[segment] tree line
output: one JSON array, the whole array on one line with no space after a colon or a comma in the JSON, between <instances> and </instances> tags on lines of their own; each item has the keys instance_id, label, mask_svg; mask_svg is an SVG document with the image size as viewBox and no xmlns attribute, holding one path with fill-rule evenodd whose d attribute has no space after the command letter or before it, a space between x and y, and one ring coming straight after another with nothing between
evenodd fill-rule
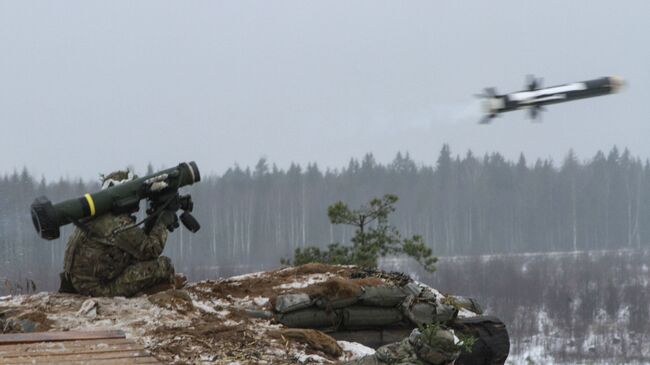
<instances>
[{"instance_id":1,"label":"tree line","mask_svg":"<svg viewBox=\"0 0 650 365\"><path fill-rule=\"evenodd\" d=\"M528 160L522 155L514 162L497 153L476 156L471 151L455 156L448 145L444 145L434 166L417 164L408 154L398 153L391 163L378 163L370 153L359 159L351 159L346 167L338 169L321 169L315 162L303 167L294 163L287 169L281 169L262 158L253 168L232 167L221 175L207 177L189 189L195 201L195 214L203 228L194 235L182 229L170 235L166 253L172 257L179 270L202 276L212 268L220 268L221 273L237 272L237 267L260 268L277 265L281 258L290 257L296 248L311 246L327 247L331 243L349 244L354 228L330 225L326 208L338 200L357 207L375 197L391 194L400 197L390 221L406 236L419 235L436 256L491 254L510 252L538 252L647 247L650 237L650 164L615 147L607 152L598 152L588 160L580 161L571 150L560 163L547 159ZM98 182L66 179L51 181L35 178L25 169L0 176L0 276L42 278L60 270L65 243L71 227L63 229L61 238L52 242L42 240L34 233L28 207L36 196L45 195L55 202L99 189Z\"/></svg>"}]
</instances>

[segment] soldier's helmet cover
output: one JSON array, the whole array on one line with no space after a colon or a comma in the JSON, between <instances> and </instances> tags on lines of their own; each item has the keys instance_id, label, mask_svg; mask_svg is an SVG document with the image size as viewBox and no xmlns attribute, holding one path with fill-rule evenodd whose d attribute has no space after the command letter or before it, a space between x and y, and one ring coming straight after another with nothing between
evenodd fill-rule
<instances>
[{"instance_id":1,"label":"soldier's helmet cover","mask_svg":"<svg viewBox=\"0 0 650 365\"><path fill-rule=\"evenodd\" d=\"M137 178L132 171L128 170L118 170L105 175L100 175L101 185L102 190L121 184L128 182Z\"/></svg>"},{"instance_id":2,"label":"soldier's helmet cover","mask_svg":"<svg viewBox=\"0 0 650 365\"><path fill-rule=\"evenodd\" d=\"M445 329L438 329L425 334L418 329L414 329L408 339L415 351L416 356L421 360L427 364L438 365L444 365L451 364L457 359L460 354L460 349L457 344L458 340L452 331Z\"/></svg>"}]
</instances>

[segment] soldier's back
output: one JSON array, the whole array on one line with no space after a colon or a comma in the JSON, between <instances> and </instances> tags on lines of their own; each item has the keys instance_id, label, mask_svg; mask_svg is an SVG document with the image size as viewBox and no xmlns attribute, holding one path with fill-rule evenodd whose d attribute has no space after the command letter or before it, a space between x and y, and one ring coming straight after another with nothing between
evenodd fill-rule
<instances>
[{"instance_id":1,"label":"soldier's back","mask_svg":"<svg viewBox=\"0 0 650 365\"><path fill-rule=\"evenodd\" d=\"M87 231L76 227L67 244L64 265L64 270L72 276L89 280L108 281L119 275L133 260L132 256L116 246L110 236L114 230L129 223L128 217L108 214L96 218L86 223Z\"/></svg>"}]
</instances>

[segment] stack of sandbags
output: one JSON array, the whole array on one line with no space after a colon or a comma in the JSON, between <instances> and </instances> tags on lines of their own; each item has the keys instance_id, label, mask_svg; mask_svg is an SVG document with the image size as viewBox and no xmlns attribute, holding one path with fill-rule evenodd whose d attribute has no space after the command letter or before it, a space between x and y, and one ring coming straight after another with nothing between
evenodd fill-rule
<instances>
[{"instance_id":1,"label":"stack of sandbags","mask_svg":"<svg viewBox=\"0 0 650 365\"><path fill-rule=\"evenodd\" d=\"M325 282L312 285L299 292L280 295L276 298L274 307L278 321L288 327L303 328L313 328L329 330L374 328L400 325L404 324L404 318L398 306L406 296L399 288L384 286L369 286L367 280L347 279L336 277ZM379 279L374 284L382 283Z\"/></svg>"},{"instance_id":2,"label":"stack of sandbags","mask_svg":"<svg viewBox=\"0 0 650 365\"><path fill-rule=\"evenodd\" d=\"M412 282L399 286L388 284L377 278L351 279L336 277L322 283L314 284L297 292L279 295L275 300L274 307L278 321L288 327L299 328L313 328L333 331L371 329L381 329L393 327L409 327L435 322L446 322L455 318L461 304L474 303L470 300L451 300L425 286Z\"/></svg>"}]
</instances>

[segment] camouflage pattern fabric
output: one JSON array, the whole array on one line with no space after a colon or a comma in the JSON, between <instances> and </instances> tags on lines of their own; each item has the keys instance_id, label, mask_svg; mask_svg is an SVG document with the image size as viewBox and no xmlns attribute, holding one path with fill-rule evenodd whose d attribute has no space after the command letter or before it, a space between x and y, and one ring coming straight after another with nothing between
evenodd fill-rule
<instances>
[{"instance_id":1,"label":"camouflage pattern fabric","mask_svg":"<svg viewBox=\"0 0 650 365\"><path fill-rule=\"evenodd\" d=\"M135 179L135 176L128 170L119 170L106 175L100 175L101 185L102 183L102 190L112 186L121 184L127 181Z\"/></svg>"},{"instance_id":2,"label":"camouflage pattern fabric","mask_svg":"<svg viewBox=\"0 0 650 365\"><path fill-rule=\"evenodd\" d=\"M160 256L164 248L167 237L167 231L165 225L157 223L147 236L141 228L134 228L112 235L115 230L133 224L132 219L127 215L119 215L105 214L86 223L88 233L79 228L75 229L67 244L64 265L64 270L75 290L84 295L97 296L132 296L145 289L162 282L170 282L174 274L174 269L169 258Z\"/></svg>"},{"instance_id":3,"label":"camouflage pattern fabric","mask_svg":"<svg viewBox=\"0 0 650 365\"><path fill-rule=\"evenodd\" d=\"M345 363L345 365L446 365L453 364L460 354L459 352L447 352L437 346L435 348L427 345L418 329L414 329L409 337L399 342L386 345L379 348L374 355L369 355L359 359ZM440 331L437 341L448 341L450 335L453 339L453 334L448 331Z\"/></svg>"}]
</instances>

